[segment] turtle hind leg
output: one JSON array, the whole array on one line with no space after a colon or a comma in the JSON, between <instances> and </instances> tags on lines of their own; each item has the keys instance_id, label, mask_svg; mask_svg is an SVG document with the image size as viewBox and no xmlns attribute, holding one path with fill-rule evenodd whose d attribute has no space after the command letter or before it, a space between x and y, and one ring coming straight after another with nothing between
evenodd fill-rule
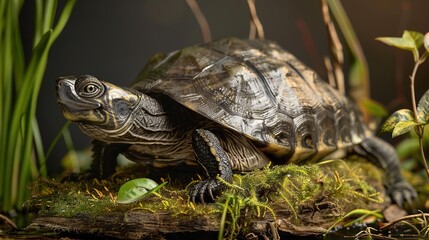
<instances>
[{"instance_id":1,"label":"turtle hind leg","mask_svg":"<svg viewBox=\"0 0 429 240\"><path fill-rule=\"evenodd\" d=\"M399 159L394 148L389 144L383 140L379 138L375 137L370 138L366 139L361 143L353 148L353 151L359 155L363 156L372 162L379 167L385 172L386 176L386 180L385 185L390 198L396 203L400 206L403 206L404 200L410 204L417 196L415 189L404 179L400 171L400 164Z\"/></svg>"},{"instance_id":2,"label":"turtle hind leg","mask_svg":"<svg viewBox=\"0 0 429 240\"><path fill-rule=\"evenodd\" d=\"M222 191L225 186L218 178L219 177L225 181L231 183L233 174L231 164L228 155L222 147L218 139L214 134L207 130L201 129L196 129L192 136L192 143L195 154L196 160L204 170L208 178L193 185L190 191L190 197L194 203L196 199L205 204L205 200L214 201L215 197Z\"/></svg>"}]
</instances>

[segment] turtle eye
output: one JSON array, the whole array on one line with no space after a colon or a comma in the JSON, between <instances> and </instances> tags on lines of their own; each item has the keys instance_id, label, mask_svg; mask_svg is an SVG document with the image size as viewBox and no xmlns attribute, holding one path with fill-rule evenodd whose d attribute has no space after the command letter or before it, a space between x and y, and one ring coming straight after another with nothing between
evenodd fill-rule
<instances>
[{"instance_id":1,"label":"turtle eye","mask_svg":"<svg viewBox=\"0 0 429 240\"><path fill-rule=\"evenodd\" d=\"M86 98L93 98L101 96L104 90L104 86L98 81L84 81L77 83L76 90L79 96Z\"/></svg>"},{"instance_id":2,"label":"turtle eye","mask_svg":"<svg viewBox=\"0 0 429 240\"><path fill-rule=\"evenodd\" d=\"M97 85L92 83L89 83L84 86L83 87L82 91L80 91L80 95L83 97L94 97L98 96L98 95L101 91L100 86Z\"/></svg>"},{"instance_id":3,"label":"turtle eye","mask_svg":"<svg viewBox=\"0 0 429 240\"><path fill-rule=\"evenodd\" d=\"M85 93L90 94L92 94L96 92L97 91L97 87L95 85L91 84L90 84L86 86L85 89Z\"/></svg>"}]
</instances>

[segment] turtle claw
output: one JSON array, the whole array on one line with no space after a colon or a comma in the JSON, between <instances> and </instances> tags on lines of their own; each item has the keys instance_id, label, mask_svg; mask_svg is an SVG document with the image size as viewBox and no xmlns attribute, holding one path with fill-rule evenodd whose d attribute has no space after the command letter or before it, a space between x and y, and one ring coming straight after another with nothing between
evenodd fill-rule
<instances>
[{"instance_id":1,"label":"turtle claw","mask_svg":"<svg viewBox=\"0 0 429 240\"><path fill-rule=\"evenodd\" d=\"M405 180L401 180L403 181L396 182L391 188L389 192L392 199L394 203L396 203L398 206L403 207L405 201L406 202L408 203L408 205L412 205L413 199L414 201L417 197L417 193L413 187L407 182Z\"/></svg>"},{"instance_id":2,"label":"turtle claw","mask_svg":"<svg viewBox=\"0 0 429 240\"><path fill-rule=\"evenodd\" d=\"M192 202L197 203L195 202L200 202L204 204L207 202L214 202L216 197L220 191L223 186L217 179L207 179L202 181L201 181L192 186L192 187L189 193L191 198Z\"/></svg>"}]
</instances>

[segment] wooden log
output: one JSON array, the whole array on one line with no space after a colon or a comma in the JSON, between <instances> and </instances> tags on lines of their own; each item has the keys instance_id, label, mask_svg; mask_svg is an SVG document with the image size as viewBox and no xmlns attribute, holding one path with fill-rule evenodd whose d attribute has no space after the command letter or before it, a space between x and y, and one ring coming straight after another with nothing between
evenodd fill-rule
<instances>
[{"instance_id":1,"label":"wooden log","mask_svg":"<svg viewBox=\"0 0 429 240\"><path fill-rule=\"evenodd\" d=\"M96 180L73 182L61 182L54 180L41 180L39 185L44 187L44 192L32 200L27 207L29 212L35 213L36 217L26 229L30 230L67 233L74 235L90 235L123 239L169 239L178 235L185 239L209 235L216 239L221 225L222 213L226 211L224 235L231 236L238 234L241 238L256 239L277 239L283 235L305 236L312 235L320 235L340 217L356 208L375 209L384 209L388 203L383 201L384 195L383 183L380 171L368 163L354 160L347 164L342 161L327 162L319 166L279 166L254 172L244 175L235 175L234 187L229 188L214 204L205 205L190 203L184 186L167 185L155 196L148 197L137 203L126 205L116 203L116 190L124 182L123 178L117 177L101 181ZM139 176L125 178L133 179Z\"/></svg>"},{"instance_id":2,"label":"wooden log","mask_svg":"<svg viewBox=\"0 0 429 240\"><path fill-rule=\"evenodd\" d=\"M158 238L166 234L175 233L180 233L204 231L217 231L219 224L213 217L207 216L202 216L197 219L177 218L172 218L169 214L161 213L151 213L143 211L130 211L123 214L113 213L94 217L92 216L84 216L69 218L63 217L41 216L35 219L27 228L27 230L48 231L60 232L78 234L85 234L119 238L120 239L133 239Z\"/></svg>"},{"instance_id":3,"label":"wooden log","mask_svg":"<svg viewBox=\"0 0 429 240\"><path fill-rule=\"evenodd\" d=\"M40 216L33 220L26 230L31 231L68 233L74 235L94 235L104 237L111 237L121 239L157 239L168 238L167 236L173 234L182 234L182 236L190 235L194 233L207 233L211 232L213 236L216 236L220 226L219 217L214 215L191 217L186 216L176 217L166 213L152 213L140 210L134 210L124 213L112 213L96 216L82 216L69 218L65 217L47 216ZM326 232L326 228L321 226L309 225L295 225L289 219L283 218L275 220L269 216L259 219L251 219L248 228L246 236L249 238L256 237L266 237L273 239L283 234L290 234L298 236L320 235Z\"/></svg>"}]
</instances>

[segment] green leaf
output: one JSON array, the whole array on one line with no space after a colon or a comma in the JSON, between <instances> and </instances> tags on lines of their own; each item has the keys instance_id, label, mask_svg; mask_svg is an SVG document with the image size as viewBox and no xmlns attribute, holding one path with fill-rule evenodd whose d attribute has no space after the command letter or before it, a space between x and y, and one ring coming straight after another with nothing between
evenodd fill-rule
<instances>
[{"instance_id":1,"label":"green leaf","mask_svg":"<svg viewBox=\"0 0 429 240\"><path fill-rule=\"evenodd\" d=\"M404 31L404 32L401 38L395 37L380 37L375 39L378 40L388 45L405 50L411 51L413 54L415 62L417 62L419 58L419 53L418 49L423 43L423 34L418 32L412 31Z\"/></svg>"},{"instance_id":2,"label":"green leaf","mask_svg":"<svg viewBox=\"0 0 429 240\"><path fill-rule=\"evenodd\" d=\"M413 112L411 110L407 109L400 109L391 115L384 123L381 127L381 131L384 132L389 132L393 131L395 127L399 122L406 121L415 121Z\"/></svg>"},{"instance_id":3,"label":"green leaf","mask_svg":"<svg viewBox=\"0 0 429 240\"><path fill-rule=\"evenodd\" d=\"M388 115L388 111L385 109L383 105L378 102L371 99L366 99L361 101L361 103L365 110L371 115L375 117L379 117L382 118Z\"/></svg>"},{"instance_id":4,"label":"green leaf","mask_svg":"<svg viewBox=\"0 0 429 240\"><path fill-rule=\"evenodd\" d=\"M414 42L415 48L418 49L422 46L424 37L422 33L414 31L409 31L405 30L402 37L408 39L412 39Z\"/></svg>"},{"instance_id":5,"label":"green leaf","mask_svg":"<svg viewBox=\"0 0 429 240\"><path fill-rule=\"evenodd\" d=\"M411 39L407 38L407 39L396 37L379 37L375 39L388 45L405 50L412 51L415 47L414 41Z\"/></svg>"},{"instance_id":6,"label":"green leaf","mask_svg":"<svg viewBox=\"0 0 429 240\"><path fill-rule=\"evenodd\" d=\"M62 31L69 19L72 11L76 2L76 0L68 0L62 11L60 16L55 27L53 29L53 40L55 40L59 35Z\"/></svg>"},{"instance_id":7,"label":"green leaf","mask_svg":"<svg viewBox=\"0 0 429 240\"><path fill-rule=\"evenodd\" d=\"M0 0L0 49L0 155L0 210L6 212L12 209L22 210L22 204L29 195L27 188L28 184L40 175L46 175L46 167L44 161L43 147L37 125L36 116L37 99L44 74L50 48L60 31L67 21L75 0L68 0L66 6L58 19L62 21L51 31L51 26L56 16L57 0L48 1L42 0L34 0L35 14L34 42L33 47L28 53L28 65L24 63L25 58L22 48L19 17L24 0ZM44 28L42 23L46 23Z\"/></svg>"},{"instance_id":8,"label":"green leaf","mask_svg":"<svg viewBox=\"0 0 429 240\"><path fill-rule=\"evenodd\" d=\"M414 127L419 124L412 120L408 120L410 121L402 121L397 123L394 128L392 134L392 138L402 135L409 132Z\"/></svg>"},{"instance_id":9,"label":"green leaf","mask_svg":"<svg viewBox=\"0 0 429 240\"><path fill-rule=\"evenodd\" d=\"M134 179L127 182L121 186L118 193L117 202L120 203L131 203L139 200L147 196L148 196L159 189L164 186L167 182L165 182L159 185L154 181L150 179L146 178L137 178L139 179Z\"/></svg>"},{"instance_id":10,"label":"green leaf","mask_svg":"<svg viewBox=\"0 0 429 240\"><path fill-rule=\"evenodd\" d=\"M418 117L419 124L420 123L427 123L429 120L429 90L427 90L420 99L417 107Z\"/></svg>"},{"instance_id":11,"label":"green leaf","mask_svg":"<svg viewBox=\"0 0 429 240\"><path fill-rule=\"evenodd\" d=\"M416 62L420 59L419 53L419 49L423 43L423 34L418 32L412 31L404 31L403 38L410 39L412 39L414 43L414 47L412 51L415 63Z\"/></svg>"},{"instance_id":12,"label":"green leaf","mask_svg":"<svg viewBox=\"0 0 429 240\"><path fill-rule=\"evenodd\" d=\"M429 52L429 32L425 34L424 39L424 46L427 52Z\"/></svg>"}]
</instances>

